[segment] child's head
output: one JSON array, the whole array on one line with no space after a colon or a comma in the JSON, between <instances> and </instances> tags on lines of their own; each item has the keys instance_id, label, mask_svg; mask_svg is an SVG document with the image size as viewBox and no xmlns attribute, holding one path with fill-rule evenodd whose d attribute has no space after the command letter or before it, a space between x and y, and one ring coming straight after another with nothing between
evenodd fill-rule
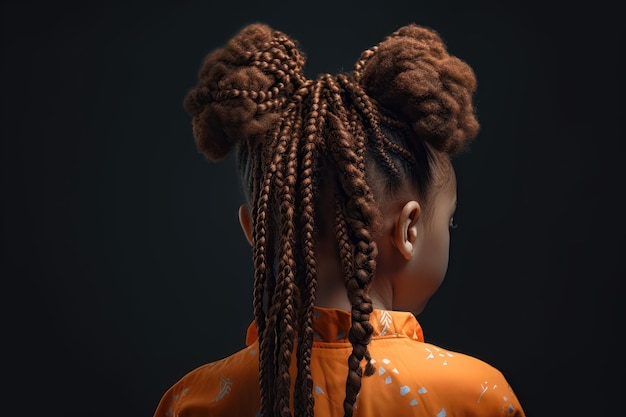
<instances>
[{"instance_id":1,"label":"child's head","mask_svg":"<svg viewBox=\"0 0 626 417\"><path fill-rule=\"evenodd\" d=\"M405 26L362 54L351 73L322 74L313 80L303 76L304 56L293 39L261 23L246 26L224 46L208 54L199 73L200 82L185 98L185 108L193 117L193 131L198 147L210 161L220 161L235 147L249 209L242 208L239 216L253 246L254 276L254 310L260 343L262 416L289 410L289 364L294 344L297 340L298 368L295 397L296 415L311 415L313 401L309 362L313 335L313 306L346 305L353 315L349 337L354 349L349 361L344 409L350 416L361 384L363 359L366 375L372 372L367 346L373 330L368 317L374 307L420 312L440 284L448 265L449 227L456 200L456 180L450 157L462 151L479 130L471 100L477 82L469 65L448 53L440 37L432 30L414 25ZM338 300L337 289L343 289Z\"/></svg>"}]
</instances>

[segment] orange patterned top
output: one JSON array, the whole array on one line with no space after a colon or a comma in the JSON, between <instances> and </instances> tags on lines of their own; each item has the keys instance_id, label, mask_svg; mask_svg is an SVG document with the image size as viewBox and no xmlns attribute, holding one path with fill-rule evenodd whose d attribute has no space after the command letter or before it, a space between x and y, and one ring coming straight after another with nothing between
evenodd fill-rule
<instances>
[{"instance_id":1,"label":"orange patterned top","mask_svg":"<svg viewBox=\"0 0 626 417\"><path fill-rule=\"evenodd\" d=\"M399 311L375 310L370 316L374 332L369 348L376 371L373 375L363 378L361 390L355 406L354 417L399 416L449 417L454 416L489 416L526 417L514 392L501 372L490 365L474 357L444 349L424 342L422 328L413 314ZM260 404L260 396L258 386L258 343L255 322L249 326L246 338L246 348L228 357L196 368L177 381L162 397L153 417L256 417ZM311 361L316 416L342 417L347 371L347 360L352 348L347 336L352 317L348 311L315 307L315 333ZM295 378L296 362L291 367L293 385Z\"/></svg>"}]
</instances>

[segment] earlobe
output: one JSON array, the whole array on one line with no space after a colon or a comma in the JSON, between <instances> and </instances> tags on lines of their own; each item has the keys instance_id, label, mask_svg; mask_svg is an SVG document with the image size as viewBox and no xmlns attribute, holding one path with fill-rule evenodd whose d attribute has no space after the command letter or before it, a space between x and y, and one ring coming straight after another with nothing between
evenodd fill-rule
<instances>
[{"instance_id":1,"label":"earlobe","mask_svg":"<svg viewBox=\"0 0 626 417\"><path fill-rule=\"evenodd\" d=\"M410 260L413 256L415 247L415 243L417 239L417 221L421 213L421 206L417 201L411 200L406 203L402 208L397 218L394 226L393 241L394 245L406 260Z\"/></svg>"},{"instance_id":2,"label":"earlobe","mask_svg":"<svg viewBox=\"0 0 626 417\"><path fill-rule=\"evenodd\" d=\"M253 240L252 236L253 224L249 208L247 204L242 204L239 208L239 213L238 211L240 225L248 242L253 246Z\"/></svg>"}]
</instances>

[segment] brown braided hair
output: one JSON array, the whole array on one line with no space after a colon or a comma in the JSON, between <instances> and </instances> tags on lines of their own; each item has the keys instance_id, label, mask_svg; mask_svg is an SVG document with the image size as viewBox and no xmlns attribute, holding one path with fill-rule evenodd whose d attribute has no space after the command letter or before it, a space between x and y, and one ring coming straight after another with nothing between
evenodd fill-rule
<instances>
[{"instance_id":1,"label":"brown braided hair","mask_svg":"<svg viewBox=\"0 0 626 417\"><path fill-rule=\"evenodd\" d=\"M235 147L243 184L252 209L254 280L253 302L260 347L261 416L307 416L313 416L314 402L310 363L313 340L313 312L317 282L315 252L320 226L319 197L329 195L335 199L334 229L348 296L352 306L349 339L354 349L349 357L344 406L345 416L352 416L363 376L374 373L368 350L373 328L368 319L373 309L369 290L375 275L377 250L374 238L381 219L375 196L391 194L408 180L425 200L428 195L434 161L439 157L449 157L463 151L479 130L471 99L477 84L473 70L464 62L448 53L440 36L434 30L413 24L404 26L361 54L351 72L308 79L303 72L305 59L296 42L283 33L259 22L243 27L226 45L207 54L199 72L199 83L185 96L184 107L192 117L193 134L198 148L211 162L221 161ZM292 399L289 367L295 346L298 372Z\"/></svg>"}]
</instances>

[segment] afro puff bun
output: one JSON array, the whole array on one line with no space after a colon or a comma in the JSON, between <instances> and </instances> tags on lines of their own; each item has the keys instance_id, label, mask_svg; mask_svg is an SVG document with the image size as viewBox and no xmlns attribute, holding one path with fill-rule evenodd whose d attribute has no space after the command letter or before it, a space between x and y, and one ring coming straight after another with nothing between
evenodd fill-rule
<instances>
[{"instance_id":1,"label":"afro puff bun","mask_svg":"<svg viewBox=\"0 0 626 417\"><path fill-rule=\"evenodd\" d=\"M214 50L205 57L198 75L199 83L186 94L183 104L185 109L192 117L193 135L198 148L210 161L218 161L224 158L239 140L263 136L279 117L283 105L302 82L304 78L302 72L304 57L296 47L295 42L281 32L273 30L265 24L255 23L245 27L222 48Z\"/></svg>"},{"instance_id":2,"label":"afro puff bun","mask_svg":"<svg viewBox=\"0 0 626 417\"><path fill-rule=\"evenodd\" d=\"M447 53L445 45L437 32L431 29L412 24L401 28L370 50L359 75L359 82L368 95L377 101L378 105L402 118L410 124L420 139L429 143L437 150L453 154L461 151L469 141L477 135L479 127L472 105L472 96L476 88L476 80L474 72L465 62Z\"/></svg>"}]
</instances>

